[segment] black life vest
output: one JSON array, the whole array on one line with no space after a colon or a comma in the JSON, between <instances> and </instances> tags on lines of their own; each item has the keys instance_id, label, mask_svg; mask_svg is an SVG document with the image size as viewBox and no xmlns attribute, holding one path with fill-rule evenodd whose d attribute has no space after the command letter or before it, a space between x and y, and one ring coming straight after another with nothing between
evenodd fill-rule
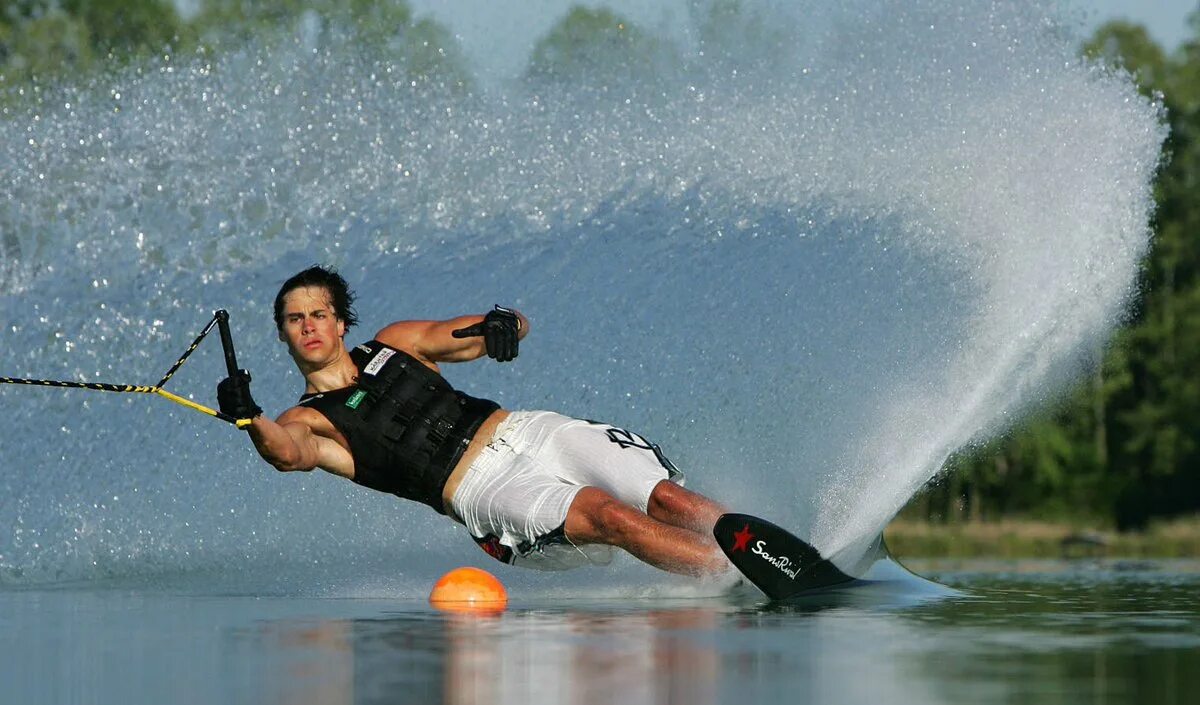
<instances>
[{"instance_id":1,"label":"black life vest","mask_svg":"<svg viewBox=\"0 0 1200 705\"><path fill-rule=\"evenodd\" d=\"M439 374L405 352L373 340L355 347L349 355L360 372L355 384L341 389L301 396L301 405L321 412L348 441L355 466L355 483L427 504L440 513L445 513L441 495L447 480L480 425L500 406L495 402L470 396L456 390Z\"/></svg>"}]
</instances>

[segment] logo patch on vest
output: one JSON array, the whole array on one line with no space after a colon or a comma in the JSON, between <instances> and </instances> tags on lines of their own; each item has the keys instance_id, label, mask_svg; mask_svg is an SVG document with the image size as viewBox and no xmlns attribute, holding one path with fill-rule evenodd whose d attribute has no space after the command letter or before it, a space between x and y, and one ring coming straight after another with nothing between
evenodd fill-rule
<instances>
[{"instance_id":1,"label":"logo patch on vest","mask_svg":"<svg viewBox=\"0 0 1200 705\"><path fill-rule=\"evenodd\" d=\"M388 348L384 348L379 351L364 368L363 371L365 374L374 375L380 370L390 357L395 354L395 350Z\"/></svg>"},{"instance_id":2,"label":"logo patch on vest","mask_svg":"<svg viewBox=\"0 0 1200 705\"><path fill-rule=\"evenodd\" d=\"M345 406L356 410L361 402L367 395L366 391L360 389L354 392L345 403Z\"/></svg>"}]
</instances>

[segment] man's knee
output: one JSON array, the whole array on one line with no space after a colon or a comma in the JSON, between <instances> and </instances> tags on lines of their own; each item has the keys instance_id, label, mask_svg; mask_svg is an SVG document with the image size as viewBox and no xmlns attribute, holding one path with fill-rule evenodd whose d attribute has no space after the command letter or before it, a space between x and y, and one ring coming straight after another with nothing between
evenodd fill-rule
<instances>
[{"instance_id":1,"label":"man's knee","mask_svg":"<svg viewBox=\"0 0 1200 705\"><path fill-rule=\"evenodd\" d=\"M585 487L577 495L568 512L565 531L568 538L580 542L609 544L620 543L621 537L628 533L636 523L637 516L640 512L622 503L604 491L593 487Z\"/></svg>"},{"instance_id":2,"label":"man's knee","mask_svg":"<svg viewBox=\"0 0 1200 705\"><path fill-rule=\"evenodd\" d=\"M703 533L709 532L719 516L725 512L723 506L701 495L664 479L656 485L649 498L647 512L652 518Z\"/></svg>"},{"instance_id":3,"label":"man's knee","mask_svg":"<svg viewBox=\"0 0 1200 705\"><path fill-rule=\"evenodd\" d=\"M679 510L687 492L684 488L668 480L662 480L656 484L649 497L648 504L648 512L652 514L656 512L674 512Z\"/></svg>"},{"instance_id":4,"label":"man's knee","mask_svg":"<svg viewBox=\"0 0 1200 705\"><path fill-rule=\"evenodd\" d=\"M668 480L662 480L655 486L649 498L648 505L651 515L656 510L661 512L689 514L706 511L723 511L721 505L706 497Z\"/></svg>"}]
</instances>

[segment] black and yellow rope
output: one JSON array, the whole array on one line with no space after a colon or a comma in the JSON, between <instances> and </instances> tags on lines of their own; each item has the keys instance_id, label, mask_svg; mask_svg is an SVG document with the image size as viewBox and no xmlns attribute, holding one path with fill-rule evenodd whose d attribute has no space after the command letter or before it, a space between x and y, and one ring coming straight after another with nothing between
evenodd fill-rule
<instances>
[{"instance_id":1,"label":"black and yellow rope","mask_svg":"<svg viewBox=\"0 0 1200 705\"><path fill-rule=\"evenodd\" d=\"M0 377L0 384L15 384L129 393L155 394L181 405L235 425L240 428L250 425L251 419L237 419L222 412L184 398L167 391L163 387L194 351L205 337L219 321L227 321L227 314L223 309L215 313L212 319L184 353L157 384L152 386L121 384ZM232 354L231 347L226 349L227 360Z\"/></svg>"},{"instance_id":2,"label":"black and yellow rope","mask_svg":"<svg viewBox=\"0 0 1200 705\"><path fill-rule=\"evenodd\" d=\"M164 386L198 346L200 343L218 322L224 311L218 311L202 331L195 339L188 348L155 386L160 388Z\"/></svg>"}]
</instances>

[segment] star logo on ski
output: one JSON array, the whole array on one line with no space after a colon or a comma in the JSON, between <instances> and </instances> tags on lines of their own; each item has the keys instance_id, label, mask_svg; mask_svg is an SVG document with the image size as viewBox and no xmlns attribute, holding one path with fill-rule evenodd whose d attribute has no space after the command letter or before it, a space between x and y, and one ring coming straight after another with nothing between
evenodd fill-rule
<instances>
[{"instance_id":1,"label":"star logo on ski","mask_svg":"<svg viewBox=\"0 0 1200 705\"><path fill-rule=\"evenodd\" d=\"M733 535L735 541L730 551L746 551L749 541L753 539L754 535L750 532L748 523L740 532L735 532Z\"/></svg>"}]
</instances>

